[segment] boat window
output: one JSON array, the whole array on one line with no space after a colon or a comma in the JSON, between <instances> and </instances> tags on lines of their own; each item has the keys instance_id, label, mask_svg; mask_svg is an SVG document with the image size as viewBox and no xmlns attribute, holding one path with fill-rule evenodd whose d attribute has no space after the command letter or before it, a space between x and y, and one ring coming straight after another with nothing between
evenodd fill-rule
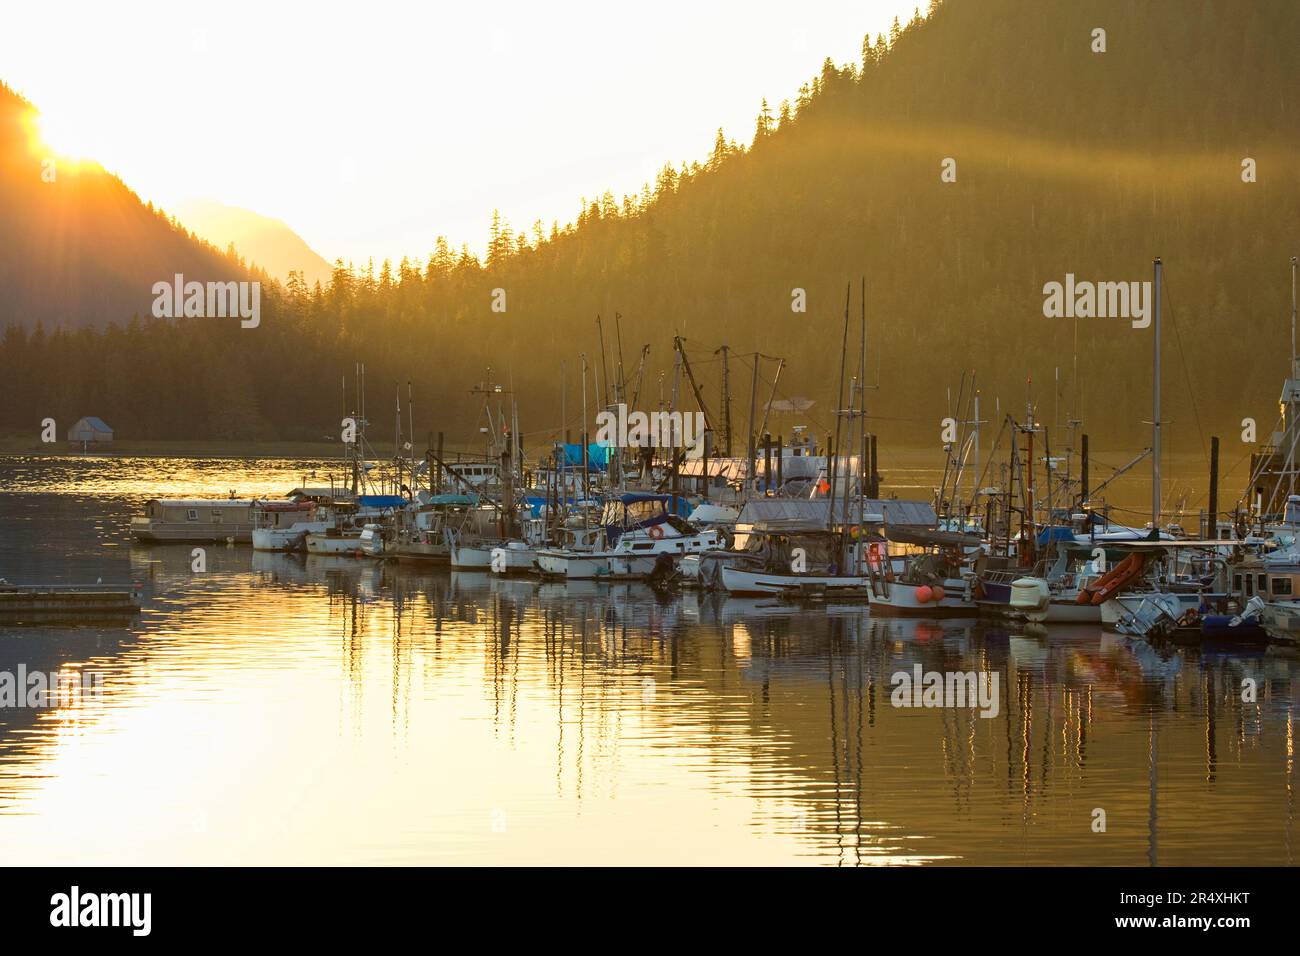
<instances>
[{"instance_id":1,"label":"boat window","mask_svg":"<svg viewBox=\"0 0 1300 956\"><path fill-rule=\"evenodd\" d=\"M1272 578L1272 593L1276 595L1288 595L1292 594L1293 583L1290 577Z\"/></svg>"},{"instance_id":2,"label":"boat window","mask_svg":"<svg viewBox=\"0 0 1300 956\"><path fill-rule=\"evenodd\" d=\"M626 506L627 524L638 524L650 520L666 513L664 502L656 499L631 502Z\"/></svg>"},{"instance_id":3,"label":"boat window","mask_svg":"<svg viewBox=\"0 0 1300 956\"><path fill-rule=\"evenodd\" d=\"M188 509L186 515L186 521L197 521L198 519L197 509Z\"/></svg>"},{"instance_id":4,"label":"boat window","mask_svg":"<svg viewBox=\"0 0 1300 956\"><path fill-rule=\"evenodd\" d=\"M1253 595L1253 587L1254 577L1251 575L1246 575L1245 580L1245 595L1249 596Z\"/></svg>"},{"instance_id":5,"label":"boat window","mask_svg":"<svg viewBox=\"0 0 1300 956\"><path fill-rule=\"evenodd\" d=\"M1243 589L1242 575L1238 574L1233 576L1233 590L1239 592Z\"/></svg>"},{"instance_id":6,"label":"boat window","mask_svg":"<svg viewBox=\"0 0 1300 956\"><path fill-rule=\"evenodd\" d=\"M1257 576L1257 591L1262 594L1267 594L1267 580L1266 575L1261 574Z\"/></svg>"},{"instance_id":7,"label":"boat window","mask_svg":"<svg viewBox=\"0 0 1300 956\"><path fill-rule=\"evenodd\" d=\"M222 521L222 511L219 509L211 509L211 521L215 523Z\"/></svg>"}]
</instances>

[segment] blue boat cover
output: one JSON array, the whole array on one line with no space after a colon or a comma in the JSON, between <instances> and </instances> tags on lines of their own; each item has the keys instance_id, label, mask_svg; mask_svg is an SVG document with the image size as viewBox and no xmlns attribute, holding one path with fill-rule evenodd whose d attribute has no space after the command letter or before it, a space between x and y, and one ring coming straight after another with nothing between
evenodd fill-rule
<instances>
[{"instance_id":1,"label":"blue boat cover","mask_svg":"<svg viewBox=\"0 0 1300 956\"><path fill-rule=\"evenodd\" d=\"M399 495L361 495L357 500L360 506L366 508L399 508L407 506L409 503L407 499Z\"/></svg>"},{"instance_id":2,"label":"blue boat cover","mask_svg":"<svg viewBox=\"0 0 1300 956\"><path fill-rule=\"evenodd\" d=\"M592 442L588 447L587 457L589 469L599 471L605 471L608 466L608 449ZM566 464L581 468L583 459L582 452L582 444L564 444Z\"/></svg>"}]
</instances>

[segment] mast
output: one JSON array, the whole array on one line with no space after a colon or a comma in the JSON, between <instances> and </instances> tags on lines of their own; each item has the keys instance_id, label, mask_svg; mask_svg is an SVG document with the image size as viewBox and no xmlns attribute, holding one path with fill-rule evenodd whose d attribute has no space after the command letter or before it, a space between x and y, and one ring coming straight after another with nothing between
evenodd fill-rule
<instances>
[{"instance_id":1,"label":"mast","mask_svg":"<svg viewBox=\"0 0 1300 956\"><path fill-rule=\"evenodd\" d=\"M581 435L582 446L583 484L583 504L582 508L584 533L588 531L589 466L588 461L587 420L587 391L586 387L587 361L585 353L581 353L582 369L582 405L583 409Z\"/></svg>"},{"instance_id":2,"label":"mast","mask_svg":"<svg viewBox=\"0 0 1300 956\"><path fill-rule=\"evenodd\" d=\"M860 352L859 375L859 405L860 417L859 430L860 446L858 468L859 481L858 496L858 549L862 548L865 543L864 534L866 485L867 467L869 460L867 449L866 414L865 402L866 378L867 331L865 305L865 274L860 278ZM859 565L854 565L854 574L860 570ZM857 560L861 561L861 549Z\"/></svg>"},{"instance_id":3,"label":"mast","mask_svg":"<svg viewBox=\"0 0 1300 956\"><path fill-rule=\"evenodd\" d=\"M974 419L972 423L974 430L972 481L971 499L972 509L976 509L978 505L980 466L980 427L982 423L980 419L980 399L979 392L976 388L973 398Z\"/></svg>"},{"instance_id":4,"label":"mast","mask_svg":"<svg viewBox=\"0 0 1300 956\"><path fill-rule=\"evenodd\" d=\"M414 441L413 416L413 395L411 382L408 379L408 429L410 458L411 492L413 497L415 493L415 488Z\"/></svg>"},{"instance_id":5,"label":"mast","mask_svg":"<svg viewBox=\"0 0 1300 956\"><path fill-rule=\"evenodd\" d=\"M827 527L833 527L834 508L836 493L836 462L834 457L840 453L840 432L843 406L845 365L847 354L847 344L851 290L851 283L846 283L846 299L844 311L844 328L841 355L841 363L837 397L834 439L829 461L830 480L828 490Z\"/></svg>"},{"instance_id":6,"label":"mast","mask_svg":"<svg viewBox=\"0 0 1300 956\"><path fill-rule=\"evenodd\" d=\"M626 384L624 372L623 353L623 348L621 336L621 314L616 311L615 316L616 333L618 382L616 388L616 402L626 402Z\"/></svg>"},{"instance_id":7,"label":"mast","mask_svg":"<svg viewBox=\"0 0 1300 956\"><path fill-rule=\"evenodd\" d=\"M608 370L606 366L606 359L602 320L598 314L596 321L598 328L599 342L601 353L601 362L597 372L597 379L596 388L600 394L601 408L606 409L608 405ZM603 386L602 383L602 372L603 374Z\"/></svg>"},{"instance_id":8,"label":"mast","mask_svg":"<svg viewBox=\"0 0 1300 956\"><path fill-rule=\"evenodd\" d=\"M1288 473L1288 505L1291 496L1295 494L1295 453L1297 437L1296 422L1295 381L1297 377L1296 332L1297 304L1296 285L1297 257L1293 256L1291 260L1291 280L1292 302L1291 329L1291 359L1290 378L1292 383L1288 390L1288 430L1292 434ZM1289 517L1289 508L1284 505L1284 520Z\"/></svg>"},{"instance_id":9,"label":"mast","mask_svg":"<svg viewBox=\"0 0 1300 956\"><path fill-rule=\"evenodd\" d=\"M1152 457L1152 524L1153 534L1158 534L1161 506L1161 475L1160 470L1161 448L1161 296L1162 262L1159 256L1154 261L1154 319L1153 368L1153 411L1152 426L1153 430Z\"/></svg>"},{"instance_id":10,"label":"mast","mask_svg":"<svg viewBox=\"0 0 1300 956\"><path fill-rule=\"evenodd\" d=\"M567 375L567 364L565 360L561 360L561 380L560 385L561 413L562 421L559 439L560 446L562 450L558 463L558 473L556 479L557 495L561 504L557 503L556 516L567 514L567 488L566 473L568 436L566 399ZM548 524L554 524L555 517L547 516L552 518Z\"/></svg>"},{"instance_id":11,"label":"mast","mask_svg":"<svg viewBox=\"0 0 1300 956\"><path fill-rule=\"evenodd\" d=\"M748 457L747 474L754 466L756 451L756 441L758 436L755 430L756 406L760 354L756 351L753 357L753 370L751 386L751 401L748 421L747 452Z\"/></svg>"},{"instance_id":12,"label":"mast","mask_svg":"<svg viewBox=\"0 0 1300 956\"><path fill-rule=\"evenodd\" d=\"M722 359L722 392L724 443L724 455L729 458L732 454L731 399L729 385L729 346L725 344L716 349L715 354L721 353Z\"/></svg>"},{"instance_id":13,"label":"mast","mask_svg":"<svg viewBox=\"0 0 1300 956\"><path fill-rule=\"evenodd\" d=\"M706 405L700 388L695 378L684 349L684 339L674 336L674 345L679 359L674 371L673 402L672 411L677 411L679 370L684 370L699 408L704 417L706 430L714 430L714 424Z\"/></svg>"}]
</instances>

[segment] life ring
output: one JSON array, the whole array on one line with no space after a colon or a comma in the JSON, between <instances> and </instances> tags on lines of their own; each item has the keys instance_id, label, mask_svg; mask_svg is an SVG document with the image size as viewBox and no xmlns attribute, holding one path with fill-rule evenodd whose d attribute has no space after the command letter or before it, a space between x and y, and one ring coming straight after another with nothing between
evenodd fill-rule
<instances>
[{"instance_id":1,"label":"life ring","mask_svg":"<svg viewBox=\"0 0 1300 956\"><path fill-rule=\"evenodd\" d=\"M656 540L662 539L664 536L664 531L661 525L651 526L648 532L649 537Z\"/></svg>"}]
</instances>

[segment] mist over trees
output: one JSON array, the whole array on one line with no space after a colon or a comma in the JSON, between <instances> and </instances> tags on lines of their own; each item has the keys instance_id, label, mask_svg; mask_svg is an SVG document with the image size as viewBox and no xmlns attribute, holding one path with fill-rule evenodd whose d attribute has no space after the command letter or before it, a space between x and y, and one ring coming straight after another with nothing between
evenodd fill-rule
<instances>
[{"instance_id":1,"label":"mist over trees","mask_svg":"<svg viewBox=\"0 0 1300 956\"><path fill-rule=\"evenodd\" d=\"M1155 254L1165 260L1166 443L1181 451L1199 450L1211 433L1234 437L1246 415L1271 424L1290 346L1289 258L1300 252L1299 6L1287 0L1043 3L1030 0L947 0L863 43L859 61L824 66L785 103L760 102L746 143L720 130L707 157L666 166L635 195L583 197L572 221L515 225L494 211L483 260L441 237L425 261L336 266L329 283L264 284L260 328L222 319L159 320L129 305L105 328L78 328L77 303L99 295L122 303L159 278L246 276L247 264L203 245L121 188L100 184L108 198L79 205L78 253L61 252L38 181L8 147L1 149L0 320L10 323L0 342L0 431L35 435L42 417L102 416L125 438L313 439L335 431L343 408L340 379L365 362L372 419L388 430L395 387L414 383L417 435L444 429L451 441L476 442L478 402L468 390L488 374L517 393L531 450L560 427L560 362L566 362L569 425L579 428L579 352L600 363L595 315L604 316L607 367L614 367L613 315L620 312L624 365L630 377L643 343L652 346L641 395L652 406L671 378L673 334L685 335L713 408L718 405L718 345L730 345L738 432L748 412L748 352L785 357L780 394L817 400L806 421L823 433L835 403L846 284L853 284L855 335L858 276L866 276L869 365L881 373L868 398L882 442L938 445L939 422L964 370L977 370L986 419L1035 401L1042 421L1082 419L1096 444L1146 444L1152 335L1122 319L1047 319L1042 287L1069 274L1095 281L1149 281ZM117 224L153 217L123 244ZM0 117L14 113L16 96L0 89ZM790 309L796 288L807 291L807 313ZM1245 159L1253 159L1257 181L1243 182ZM0 118L0 147L16 120Z\"/></svg>"}]
</instances>

